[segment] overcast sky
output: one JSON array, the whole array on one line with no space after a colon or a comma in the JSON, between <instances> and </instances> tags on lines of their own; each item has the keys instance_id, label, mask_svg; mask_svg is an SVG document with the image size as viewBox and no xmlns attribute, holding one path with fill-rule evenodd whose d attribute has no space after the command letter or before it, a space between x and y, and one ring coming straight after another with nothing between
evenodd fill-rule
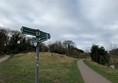
<instances>
[{"instance_id":1,"label":"overcast sky","mask_svg":"<svg viewBox=\"0 0 118 83\"><path fill-rule=\"evenodd\" d=\"M108 49L109 49L111 44L117 44L118 42L118 0L0 0L0 26L2 27L6 27L17 30L21 30L20 29L23 25L29 27L33 28L37 28L43 31L48 32L51 34L51 39L47 41L50 42L60 40L71 40L76 43L77 47L84 50L89 49L92 45L93 44L98 44L103 46Z\"/></svg>"}]
</instances>

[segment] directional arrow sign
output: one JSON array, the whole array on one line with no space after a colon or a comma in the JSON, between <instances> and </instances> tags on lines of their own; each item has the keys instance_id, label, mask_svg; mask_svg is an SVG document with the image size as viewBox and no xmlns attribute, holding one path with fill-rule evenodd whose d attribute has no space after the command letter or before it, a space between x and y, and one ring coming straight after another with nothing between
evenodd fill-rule
<instances>
[{"instance_id":1,"label":"directional arrow sign","mask_svg":"<svg viewBox=\"0 0 118 83\"><path fill-rule=\"evenodd\" d=\"M49 33L45 33L45 34L40 33L40 36L37 38L45 38L50 39L51 37Z\"/></svg>"},{"instance_id":2,"label":"directional arrow sign","mask_svg":"<svg viewBox=\"0 0 118 83\"><path fill-rule=\"evenodd\" d=\"M42 37L47 36L49 40L50 39L50 34L42 31L40 31L40 35L39 35L39 38L42 38ZM48 36L47 35L48 35Z\"/></svg>"},{"instance_id":3,"label":"directional arrow sign","mask_svg":"<svg viewBox=\"0 0 118 83\"><path fill-rule=\"evenodd\" d=\"M50 39L50 34L47 34L45 35L40 38L32 38L31 42L32 40L32 43L39 42L43 42L47 40L48 39Z\"/></svg>"},{"instance_id":4,"label":"directional arrow sign","mask_svg":"<svg viewBox=\"0 0 118 83\"><path fill-rule=\"evenodd\" d=\"M21 31L22 33L30 35L36 36L36 32L40 30L36 29L32 29L27 27L22 26Z\"/></svg>"},{"instance_id":5,"label":"directional arrow sign","mask_svg":"<svg viewBox=\"0 0 118 83\"><path fill-rule=\"evenodd\" d=\"M47 40L48 39L37 39L35 38L31 40L32 43L39 42L43 42Z\"/></svg>"},{"instance_id":6,"label":"directional arrow sign","mask_svg":"<svg viewBox=\"0 0 118 83\"><path fill-rule=\"evenodd\" d=\"M26 27L22 26L21 31L22 33L35 36L36 36L38 31L39 35L38 38L41 38L46 36L48 40L49 38L50 40L50 34L39 30L37 29L33 29Z\"/></svg>"}]
</instances>

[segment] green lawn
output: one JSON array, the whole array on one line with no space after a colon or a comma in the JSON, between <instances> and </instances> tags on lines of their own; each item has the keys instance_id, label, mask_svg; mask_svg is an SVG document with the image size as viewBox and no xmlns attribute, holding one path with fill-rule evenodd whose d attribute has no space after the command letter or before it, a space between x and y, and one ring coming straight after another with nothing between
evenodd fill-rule
<instances>
[{"instance_id":1,"label":"green lawn","mask_svg":"<svg viewBox=\"0 0 118 83\"><path fill-rule=\"evenodd\" d=\"M53 56L52 57L51 53L40 53L40 57L39 74L39 82L42 83L84 83L79 71L78 70L76 61L77 61L76 59L64 56L60 56L57 54L53 54ZM0 83L34 83L35 79L35 53L26 53L24 54L18 54L14 56L6 61L0 64Z\"/></svg>"},{"instance_id":2,"label":"green lawn","mask_svg":"<svg viewBox=\"0 0 118 83\"><path fill-rule=\"evenodd\" d=\"M91 68L102 75L108 79L112 81L112 83L118 83L118 69L112 69L106 66L103 66L93 62L90 60L84 60L85 63Z\"/></svg>"}]
</instances>

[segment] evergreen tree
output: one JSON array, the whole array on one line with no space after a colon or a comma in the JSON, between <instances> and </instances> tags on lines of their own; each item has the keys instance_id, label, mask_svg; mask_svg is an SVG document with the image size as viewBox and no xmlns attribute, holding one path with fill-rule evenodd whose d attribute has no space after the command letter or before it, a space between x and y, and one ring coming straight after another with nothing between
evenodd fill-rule
<instances>
[{"instance_id":1,"label":"evergreen tree","mask_svg":"<svg viewBox=\"0 0 118 83\"><path fill-rule=\"evenodd\" d=\"M105 49L102 45L102 47L97 46L99 45L93 45L91 48L91 60L100 64L105 65L105 63L108 63L109 59L109 57L107 51L105 51ZM104 60L105 60L105 61L104 62Z\"/></svg>"}]
</instances>

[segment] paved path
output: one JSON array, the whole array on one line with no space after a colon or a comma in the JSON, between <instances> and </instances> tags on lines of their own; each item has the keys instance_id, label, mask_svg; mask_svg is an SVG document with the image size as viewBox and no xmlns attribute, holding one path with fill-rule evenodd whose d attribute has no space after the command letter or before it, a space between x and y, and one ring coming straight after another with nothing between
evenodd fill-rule
<instances>
[{"instance_id":1,"label":"paved path","mask_svg":"<svg viewBox=\"0 0 118 83\"><path fill-rule=\"evenodd\" d=\"M83 79L85 83L113 83L111 82L99 74L94 71L86 65L83 61L84 60L80 60L77 62L78 66L78 67L82 75Z\"/></svg>"},{"instance_id":2,"label":"paved path","mask_svg":"<svg viewBox=\"0 0 118 83\"><path fill-rule=\"evenodd\" d=\"M11 56L7 55L1 58L0 59L0 63L6 60Z\"/></svg>"}]
</instances>

